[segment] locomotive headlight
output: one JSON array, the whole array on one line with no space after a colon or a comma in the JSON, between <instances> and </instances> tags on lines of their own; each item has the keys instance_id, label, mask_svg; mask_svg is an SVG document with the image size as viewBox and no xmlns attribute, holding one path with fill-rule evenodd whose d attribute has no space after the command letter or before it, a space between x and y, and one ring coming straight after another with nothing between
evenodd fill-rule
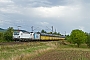
<instances>
[{"instance_id":1,"label":"locomotive headlight","mask_svg":"<svg viewBox=\"0 0 90 60\"><path fill-rule=\"evenodd\" d=\"M17 37L20 38L20 36Z\"/></svg>"}]
</instances>

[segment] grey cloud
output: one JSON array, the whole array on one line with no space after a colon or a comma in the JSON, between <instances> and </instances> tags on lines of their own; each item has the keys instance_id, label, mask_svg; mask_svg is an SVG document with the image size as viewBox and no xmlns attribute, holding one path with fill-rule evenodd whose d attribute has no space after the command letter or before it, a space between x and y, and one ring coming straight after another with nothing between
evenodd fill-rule
<instances>
[{"instance_id":1,"label":"grey cloud","mask_svg":"<svg viewBox=\"0 0 90 60\"><path fill-rule=\"evenodd\" d=\"M40 27L36 30L39 31L42 29L47 29L46 27L47 25L50 29L52 25L53 27L54 25L54 29L58 29L56 30L59 31L59 32L64 34L65 30L68 33L70 33L72 29L83 27L84 30L88 32L90 32L89 26L90 24L89 25L90 16L89 18L90 14L90 0L85 1L87 0L43 0L45 1L41 0L11 0L14 2L12 3L3 3L5 4L1 3L3 4L0 3L0 9L2 8L3 8L8 11L2 11L0 10L0 26L4 28L6 28L10 26L14 26L12 27L17 28L18 25L22 26L21 29L25 29L29 31L31 31L31 26L34 26L35 28ZM44 17L44 18L38 15L41 12L37 12L35 9L38 7L43 7L42 9L42 11L44 7L45 8L47 9L47 7L57 7L60 6L67 6L63 8L66 8L63 11L63 13L61 13L61 16L64 14L65 14L63 17L58 17L60 18L54 17L48 17L50 18ZM70 7L74 7L71 9L67 8L68 6ZM53 12L58 11L56 10L54 11L53 9ZM51 11L50 9L48 12L50 13L49 11ZM12 13L9 12L13 11L12 12ZM51 30L46 30L49 31ZM75 9L76 7L76 11ZM78 8L80 9L77 9ZM7 10L8 9L10 10Z\"/></svg>"},{"instance_id":2,"label":"grey cloud","mask_svg":"<svg viewBox=\"0 0 90 60\"><path fill-rule=\"evenodd\" d=\"M50 2L46 0L42 1L44 0L26 0L28 1L24 0L13 0L14 3L19 6L26 7L36 7L43 6L47 6L51 3Z\"/></svg>"}]
</instances>

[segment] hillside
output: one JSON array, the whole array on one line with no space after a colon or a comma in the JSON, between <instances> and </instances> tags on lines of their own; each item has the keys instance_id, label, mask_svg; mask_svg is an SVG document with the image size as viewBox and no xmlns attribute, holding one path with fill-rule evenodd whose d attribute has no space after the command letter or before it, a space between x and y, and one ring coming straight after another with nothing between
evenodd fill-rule
<instances>
[{"instance_id":1,"label":"hillside","mask_svg":"<svg viewBox=\"0 0 90 60\"><path fill-rule=\"evenodd\" d=\"M0 32L5 32L7 30L5 29L0 28Z\"/></svg>"}]
</instances>

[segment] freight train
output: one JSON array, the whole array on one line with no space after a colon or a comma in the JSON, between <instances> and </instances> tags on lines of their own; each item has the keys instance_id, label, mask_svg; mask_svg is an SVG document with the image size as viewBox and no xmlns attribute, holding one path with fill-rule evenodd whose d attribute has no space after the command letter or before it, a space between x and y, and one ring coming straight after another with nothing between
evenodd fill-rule
<instances>
[{"instance_id":1,"label":"freight train","mask_svg":"<svg viewBox=\"0 0 90 60\"><path fill-rule=\"evenodd\" d=\"M44 33L36 32L28 32L24 30L15 30L13 34L13 37L14 41L31 41L35 40L33 41L38 40L42 41L51 40L65 40L65 36L61 36L57 35Z\"/></svg>"}]
</instances>

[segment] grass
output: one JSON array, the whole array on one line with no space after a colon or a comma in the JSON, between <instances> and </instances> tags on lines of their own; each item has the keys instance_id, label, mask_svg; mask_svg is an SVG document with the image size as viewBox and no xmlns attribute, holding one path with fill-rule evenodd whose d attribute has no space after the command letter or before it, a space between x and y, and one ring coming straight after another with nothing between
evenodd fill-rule
<instances>
[{"instance_id":1,"label":"grass","mask_svg":"<svg viewBox=\"0 0 90 60\"><path fill-rule=\"evenodd\" d=\"M70 54L73 56L74 59L74 57L73 53L76 52L76 54L79 50L79 52L82 51L87 51L85 52L90 51L89 47L88 49L87 46L84 44L79 47L81 48L77 48L77 46L72 44L64 45L60 43L62 42L58 41L51 41L49 42L32 42L20 44L15 45L17 44L13 45L0 45L0 60L7 60L5 59L10 60L31 60L29 59L33 58L37 56L40 56L45 53L52 50L58 51L62 52L62 51L66 53L67 54L71 52L72 51L74 52ZM87 60L87 58L82 55L80 55L78 59L79 60L85 60L86 59ZM68 55L66 56L65 54L66 57L70 55Z\"/></svg>"},{"instance_id":2,"label":"grass","mask_svg":"<svg viewBox=\"0 0 90 60\"><path fill-rule=\"evenodd\" d=\"M48 50L52 48L52 44L48 42L30 42L28 43L21 44L15 45L1 45L0 48L0 60L7 60L5 59L10 60L23 60L21 59L22 57L23 59L24 60L25 58L26 60L26 56L28 59L28 55L30 59L30 55L31 56L35 54L36 56L39 52L39 54L43 52L44 51ZM48 45L49 44L51 45Z\"/></svg>"}]
</instances>

